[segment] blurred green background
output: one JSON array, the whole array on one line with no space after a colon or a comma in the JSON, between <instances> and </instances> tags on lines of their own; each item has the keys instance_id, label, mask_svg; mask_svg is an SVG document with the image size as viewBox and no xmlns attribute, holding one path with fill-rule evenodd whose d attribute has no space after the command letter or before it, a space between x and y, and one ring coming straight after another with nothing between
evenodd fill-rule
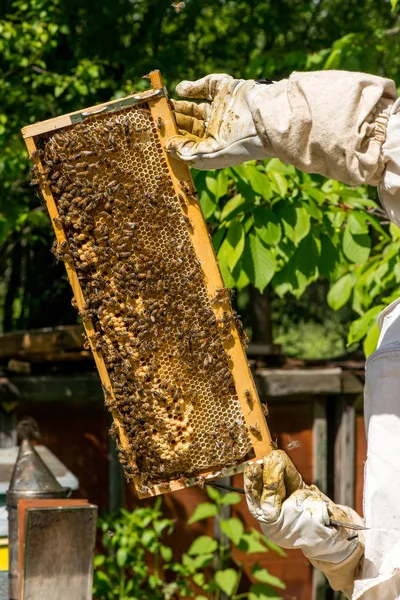
<instances>
[{"instance_id":1,"label":"blurred green background","mask_svg":"<svg viewBox=\"0 0 400 600\"><path fill-rule=\"evenodd\" d=\"M361 70L396 79L400 62L400 23L395 0L272 0L268 1L190 0L173 4L168 0L98 0L94 3L77 0L37 0L12 2L1 0L0 11L0 330L7 331L75 323L78 317L71 305L71 293L62 264L56 264L51 252L52 230L44 206L29 184L29 162L20 131L22 126L147 88L148 82L141 77L156 67L161 70L170 93L181 79L195 79L211 72L226 72L238 78L284 78L294 70L336 69ZM254 341L264 341L272 336L290 357L323 358L345 354L349 329L351 350L362 342L368 354L376 342L375 316L383 304L400 294L400 235L381 210L374 188L361 187L354 190L322 178L305 175L272 160L217 172L194 173L202 205L213 232L215 244L226 283L237 288L237 304ZM256 303L270 312L272 322L269 326L254 318Z\"/></svg>"}]
</instances>

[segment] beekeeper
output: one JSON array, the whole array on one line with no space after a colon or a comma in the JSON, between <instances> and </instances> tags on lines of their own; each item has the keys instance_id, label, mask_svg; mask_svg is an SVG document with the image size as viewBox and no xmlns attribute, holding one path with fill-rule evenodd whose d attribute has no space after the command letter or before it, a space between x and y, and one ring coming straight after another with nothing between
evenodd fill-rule
<instances>
[{"instance_id":1,"label":"beekeeper","mask_svg":"<svg viewBox=\"0 0 400 600\"><path fill-rule=\"evenodd\" d=\"M400 101L393 81L368 74L337 71L294 73L288 78L278 82L235 79L225 74L209 75L197 81L182 81L177 88L179 96L206 100L199 103L186 100L173 102L179 133L168 141L168 151L196 169L216 169L235 165L250 159L277 158L305 172L317 173L352 185L368 184L377 186L381 201L392 221L400 226ZM259 522L266 537L285 548L299 548L316 567L325 573L333 589L341 590L348 598L370 600L394 600L400 597L400 299L384 310L379 319L381 333L377 349L367 361L364 408L368 445L364 493L364 531L332 525L331 520L363 525L363 521L351 508L335 505L314 486L306 486L285 451L276 450L265 457L263 464L248 467L245 474L245 486L249 510Z\"/></svg>"}]
</instances>

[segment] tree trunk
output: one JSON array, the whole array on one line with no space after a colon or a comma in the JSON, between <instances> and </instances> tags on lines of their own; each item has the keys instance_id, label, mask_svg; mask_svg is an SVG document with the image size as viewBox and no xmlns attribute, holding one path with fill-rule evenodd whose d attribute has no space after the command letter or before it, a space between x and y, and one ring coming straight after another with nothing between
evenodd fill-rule
<instances>
[{"instance_id":1,"label":"tree trunk","mask_svg":"<svg viewBox=\"0 0 400 600\"><path fill-rule=\"evenodd\" d=\"M20 284L21 276L21 248L20 243L18 240L12 248L11 255L11 272L7 287L7 291L5 296L3 322L3 330L6 332L12 330L14 325L13 316L13 312L14 302L17 295Z\"/></svg>"}]
</instances>

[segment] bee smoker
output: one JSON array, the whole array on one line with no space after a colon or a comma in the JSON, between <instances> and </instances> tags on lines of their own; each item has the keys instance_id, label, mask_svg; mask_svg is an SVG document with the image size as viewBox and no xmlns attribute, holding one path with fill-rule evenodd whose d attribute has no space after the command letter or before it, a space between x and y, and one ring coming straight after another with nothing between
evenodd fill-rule
<instances>
[{"instance_id":1,"label":"bee smoker","mask_svg":"<svg viewBox=\"0 0 400 600\"><path fill-rule=\"evenodd\" d=\"M62 487L34 448L29 438L22 439L17 460L14 467L7 496L7 502L9 529L9 600L18 600L18 500L23 499L33 499L37 498L56 499L69 497L70 489Z\"/></svg>"}]
</instances>

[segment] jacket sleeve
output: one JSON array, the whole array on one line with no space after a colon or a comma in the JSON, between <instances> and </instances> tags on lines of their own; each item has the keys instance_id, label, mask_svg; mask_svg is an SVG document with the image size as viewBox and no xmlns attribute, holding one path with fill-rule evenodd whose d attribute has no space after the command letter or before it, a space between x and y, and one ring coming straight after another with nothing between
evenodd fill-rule
<instances>
[{"instance_id":1,"label":"jacket sleeve","mask_svg":"<svg viewBox=\"0 0 400 600\"><path fill-rule=\"evenodd\" d=\"M325 574L332 589L343 592L346 598L351 598L353 591L355 580L360 578L363 566L364 552L364 540L362 532L358 532L358 544L354 550L346 559L339 563L335 564L328 562L317 560L310 560L313 566ZM341 506L339 507L344 511L348 517L350 522L361 525L363 525L363 520L352 508Z\"/></svg>"},{"instance_id":2,"label":"jacket sleeve","mask_svg":"<svg viewBox=\"0 0 400 600\"><path fill-rule=\"evenodd\" d=\"M277 157L303 171L320 174L354 186L364 183L378 185L384 169L382 145L385 140L387 125L392 107L397 95L395 83L391 80L367 74L342 71L295 72L288 78L267 87L259 85L248 100L257 131L269 156Z\"/></svg>"}]
</instances>

